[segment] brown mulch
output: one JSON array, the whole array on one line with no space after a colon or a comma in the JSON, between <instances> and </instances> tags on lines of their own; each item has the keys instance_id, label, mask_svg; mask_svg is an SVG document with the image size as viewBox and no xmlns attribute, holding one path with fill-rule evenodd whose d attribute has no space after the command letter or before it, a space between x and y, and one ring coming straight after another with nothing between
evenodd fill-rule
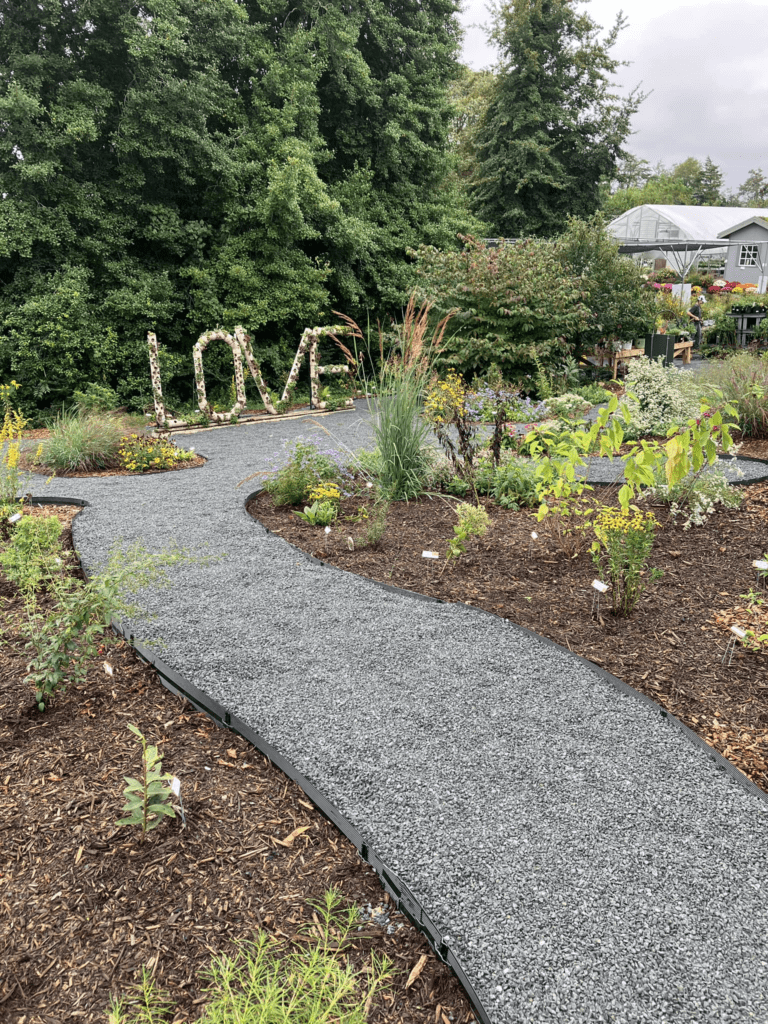
<instances>
[{"instance_id":1,"label":"brown mulch","mask_svg":"<svg viewBox=\"0 0 768 1024\"><path fill-rule=\"evenodd\" d=\"M116 467L100 470L88 471L59 471L55 473L55 477L64 478L102 477L111 476L141 476L178 471L197 467L206 463L207 459L200 455L196 455L193 459L180 462L164 469L149 470L142 473L137 473L121 468ZM36 463L22 451L19 458L19 469L24 472L32 472L43 475L49 475L52 471L47 467Z\"/></svg>"},{"instance_id":2,"label":"brown mulch","mask_svg":"<svg viewBox=\"0 0 768 1024\"><path fill-rule=\"evenodd\" d=\"M365 494L342 501L340 517L326 541L323 530L301 521L290 508L276 508L265 491L247 505L250 514L286 540L326 562L368 578L449 601L478 606L547 637L618 676L680 719L768 793L768 653L750 653L739 647L729 668L721 663L735 609L745 604L739 597L757 584L752 562L768 552L768 482L743 487L745 500L740 510L718 510L704 525L687 530L670 519L664 506L652 508L663 525L655 541L649 565L663 570L663 578L649 585L630 619L615 618L604 599L600 617L592 618L593 581L597 572L587 549L575 558L564 557L544 523L539 525L529 511L506 511L489 500L482 501L493 521L488 533L457 561L445 562L445 551L457 520L450 500L440 497L391 504L384 536L376 547L359 547L362 525L346 520L370 500ZM424 549L440 553L437 561L422 558ZM350 535L357 544L352 552L347 545Z\"/></svg>"},{"instance_id":3,"label":"brown mulch","mask_svg":"<svg viewBox=\"0 0 768 1024\"><path fill-rule=\"evenodd\" d=\"M252 939L259 928L281 942L286 952L307 948L303 925L313 925L313 907L333 885L339 888L343 905L385 911L394 930L368 919L350 934L350 944L337 954L357 971L369 965L371 954L386 955L396 966L390 989L373 999L367 1019L375 1024L465 1024L475 1016L455 976L432 953L425 938L390 904L373 869L362 861L353 845L315 809L300 789L241 738L217 727L182 699L169 693L126 643L108 647L91 665L84 685L70 686L43 715L36 710L24 679L28 656L17 624L24 611L15 588L0 575L3 644L0 648L0 1021L29 1024L105 1021L110 995L127 994L146 966L178 1006L175 1022L196 1020L204 1010L204 984L198 974L217 954L233 952L235 940ZM140 746L126 725L136 724L164 756L163 768L180 778L186 821L166 821L141 844L138 830L114 825L122 815L124 776L139 774ZM49 506L25 514L58 515L66 525L65 547L72 549L70 523L77 509ZM418 978L406 989L409 974L419 966Z\"/></svg>"}]
</instances>

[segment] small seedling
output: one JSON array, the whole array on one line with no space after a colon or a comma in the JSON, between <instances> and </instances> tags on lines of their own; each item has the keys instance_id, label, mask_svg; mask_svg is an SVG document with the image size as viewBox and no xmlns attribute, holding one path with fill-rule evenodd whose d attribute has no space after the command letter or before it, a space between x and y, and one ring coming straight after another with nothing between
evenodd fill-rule
<instances>
[{"instance_id":1,"label":"small seedling","mask_svg":"<svg viewBox=\"0 0 768 1024\"><path fill-rule=\"evenodd\" d=\"M136 726L128 723L128 728L138 737L142 745L142 765L141 780L124 777L127 784L124 793L126 800L123 810L127 816L117 822L117 826L140 825L142 832L141 840L144 841L147 832L158 826L166 815L175 819L175 812L170 803L172 791L169 785L173 780L173 776L162 773L162 758L156 746L148 745L144 736Z\"/></svg>"}]
</instances>

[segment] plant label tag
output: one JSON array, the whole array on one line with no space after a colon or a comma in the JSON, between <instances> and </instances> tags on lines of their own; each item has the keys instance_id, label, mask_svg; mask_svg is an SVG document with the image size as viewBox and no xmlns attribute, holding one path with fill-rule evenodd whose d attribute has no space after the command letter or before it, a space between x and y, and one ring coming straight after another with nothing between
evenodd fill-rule
<instances>
[{"instance_id":1,"label":"plant label tag","mask_svg":"<svg viewBox=\"0 0 768 1024\"><path fill-rule=\"evenodd\" d=\"M330 526L326 526L324 531L326 535L330 534L331 530L331 528Z\"/></svg>"},{"instance_id":2,"label":"plant label tag","mask_svg":"<svg viewBox=\"0 0 768 1024\"><path fill-rule=\"evenodd\" d=\"M764 560L755 560L752 564L755 569L761 571L768 571L768 561Z\"/></svg>"},{"instance_id":3,"label":"plant label tag","mask_svg":"<svg viewBox=\"0 0 768 1024\"><path fill-rule=\"evenodd\" d=\"M367 488L370 489L373 487L373 483L371 482L367 482L366 485Z\"/></svg>"},{"instance_id":4,"label":"plant label tag","mask_svg":"<svg viewBox=\"0 0 768 1024\"><path fill-rule=\"evenodd\" d=\"M438 559L440 555L436 552L423 550L422 554L422 558L431 559Z\"/></svg>"},{"instance_id":5,"label":"plant label tag","mask_svg":"<svg viewBox=\"0 0 768 1024\"><path fill-rule=\"evenodd\" d=\"M535 541L536 540L538 539L538 533L534 531L532 532L531 533L531 539Z\"/></svg>"},{"instance_id":6,"label":"plant label tag","mask_svg":"<svg viewBox=\"0 0 768 1024\"><path fill-rule=\"evenodd\" d=\"M22 514L20 513L16 513L7 519L9 523L14 523L18 521L22 518Z\"/></svg>"},{"instance_id":7,"label":"plant label tag","mask_svg":"<svg viewBox=\"0 0 768 1024\"><path fill-rule=\"evenodd\" d=\"M112 676L114 675L113 667L109 663L105 661L103 665L104 670L107 675Z\"/></svg>"},{"instance_id":8,"label":"plant label tag","mask_svg":"<svg viewBox=\"0 0 768 1024\"><path fill-rule=\"evenodd\" d=\"M730 630L734 635L740 639L743 639L746 635L746 630L734 625L730 627Z\"/></svg>"},{"instance_id":9,"label":"plant label tag","mask_svg":"<svg viewBox=\"0 0 768 1024\"><path fill-rule=\"evenodd\" d=\"M593 580L591 586L597 591L602 594L606 593L609 589L608 585L598 580Z\"/></svg>"},{"instance_id":10,"label":"plant label tag","mask_svg":"<svg viewBox=\"0 0 768 1024\"><path fill-rule=\"evenodd\" d=\"M171 782L171 790L174 795L178 797L180 796L180 780L178 777L174 777Z\"/></svg>"}]
</instances>

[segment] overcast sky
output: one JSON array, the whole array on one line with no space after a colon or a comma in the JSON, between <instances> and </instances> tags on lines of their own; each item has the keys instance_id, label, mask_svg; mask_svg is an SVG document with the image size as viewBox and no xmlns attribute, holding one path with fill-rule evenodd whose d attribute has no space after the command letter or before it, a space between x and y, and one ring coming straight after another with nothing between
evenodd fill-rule
<instances>
[{"instance_id":1,"label":"overcast sky","mask_svg":"<svg viewBox=\"0 0 768 1024\"><path fill-rule=\"evenodd\" d=\"M655 165L660 159L668 167L692 155L703 161L708 155L724 172L725 186L737 190L752 168L760 167L768 176L768 0L722 0L694 5L676 0L594 0L578 5L607 31L621 9L629 20L612 53L618 58L632 62L617 73L616 81L625 93L641 82L643 92L651 92L635 116L627 149ZM469 26L490 20L485 0L466 0L461 20L467 30L464 47L464 61L474 69L489 68L497 58L483 31Z\"/></svg>"}]
</instances>

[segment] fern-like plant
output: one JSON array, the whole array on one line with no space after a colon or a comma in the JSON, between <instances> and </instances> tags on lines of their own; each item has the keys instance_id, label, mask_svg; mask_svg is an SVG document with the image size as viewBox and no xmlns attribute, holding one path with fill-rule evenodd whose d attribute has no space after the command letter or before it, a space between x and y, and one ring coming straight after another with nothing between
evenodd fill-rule
<instances>
[{"instance_id":1,"label":"fern-like plant","mask_svg":"<svg viewBox=\"0 0 768 1024\"><path fill-rule=\"evenodd\" d=\"M138 737L142 745L142 768L140 780L124 776L127 785L124 794L126 801L122 811L127 815L117 822L118 826L140 825L142 832L141 839L143 843L147 832L157 827L166 815L175 819L175 812L170 803L172 792L168 785L172 780L172 776L162 772L162 758L156 746L149 745L140 730L132 724L128 724L128 728Z\"/></svg>"}]
</instances>

